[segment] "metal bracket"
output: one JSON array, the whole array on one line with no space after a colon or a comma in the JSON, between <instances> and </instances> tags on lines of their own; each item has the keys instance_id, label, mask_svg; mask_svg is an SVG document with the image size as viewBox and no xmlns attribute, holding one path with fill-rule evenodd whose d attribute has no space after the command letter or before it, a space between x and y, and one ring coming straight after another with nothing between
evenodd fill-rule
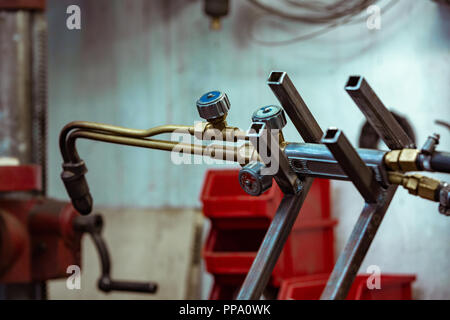
<instances>
[{"instance_id":1,"label":"metal bracket","mask_svg":"<svg viewBox=\"0 0 450 320\"><path fill-rule=\"evenodd\" d=\"M274 130L267 125L266 123L254 122L250 128L248 136L250 141L257 151L263 163L267 166L277 170L274 176L275 180L284 194L295 194L299 192L300 182L297 176L291 168L287 157L281 148L279 138L275 135L280 133L278 130ZM269 167L265 169L269 171Z\"/></svg>"}]
</instances>

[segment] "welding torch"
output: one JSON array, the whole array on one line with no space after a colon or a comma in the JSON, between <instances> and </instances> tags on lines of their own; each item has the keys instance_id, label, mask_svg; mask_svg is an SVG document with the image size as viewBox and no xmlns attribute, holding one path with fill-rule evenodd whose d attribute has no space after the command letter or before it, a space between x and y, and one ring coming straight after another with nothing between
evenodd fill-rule
<instances>
[{"instance_id":1,"label":"welding torch","mask_svg":"<svg viewBox=\"0 0 450 320\"><path fill-rule=\"evenodd\" d=\"M239 177L240 186L249 194L258 196L272 186L272 176L261 175L261 169L267 164L261 158L251 139L250 131L265 126L266 131L277 130L280 152L287 158L289 171L301 179L308 177L342 180L351 180L342 164L336 160L337 153L332 151L341 148L342 132L335 128L328 129L320 143L294 143L285 141L281 129L287 124L283 108L273 105L258 108L253 115L251 130L245 131L228 125L226 119L230 106L229 99L225 93L218 91L209 91L197 100L197 107L200 117L207 121L197 123L193 126L179 125L163 125L145 130L128 128L100 123L81 121L70 122L61 131L59 140L61 153L64 161L61 177L74 206L83 215L91 213L93 202L85 176L87 170L85 162L79 157L76 147L76 140L81 138L109 143L205 156L220 160L229 160L239 163L242 167ZM435 134L429 137L421 149L411 147L387 151L371 149L355 148L357 157L372 171L374 179L383 189L391 185L401 185L412 194L440 203L439 212L450 216L450 188L447 183L418 174L409 174L405 172L424 171L450 173L450 153L434 150L439 142L439 136ZM175 133L190 135L205 143L185 143L174 141L155 139L156 135ZM232 141L234 145L217 144L217 140Z\"/></svg>"}]
</instances>

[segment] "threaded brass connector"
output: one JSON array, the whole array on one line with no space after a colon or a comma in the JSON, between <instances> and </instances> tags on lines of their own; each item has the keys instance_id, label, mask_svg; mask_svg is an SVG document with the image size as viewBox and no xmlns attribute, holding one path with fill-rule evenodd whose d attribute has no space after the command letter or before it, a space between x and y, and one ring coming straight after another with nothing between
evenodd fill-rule
<instances>
[{"instance_id":1,"label":"threaded brass connector","mask_svg":"<svg viewBox=\"0 0 450 320\"><path fill-rule=\"evenodd\" d=\"M400 150L393 150L386 153L384 160L385 163L388 168L394 171L400 171L404 172L411 171L418 171L419 169L417 166L417 160L421 150L415 149L402 149Z\"/></svg>"},{"instance_id":2,"label":"threaded brass connector","mask_svg":"<svg viewBox=\"0 0 450 320\"><path fill-rule=\"evenodd\" d=\"M440 181L435 179L431 178L418 174L406 175L399 172L389 172L389 183L397 185L402 185L411 194L419 196L423 198L428 199L434 201L439 201L439 191Z\"/></svg>"}]
</instances>

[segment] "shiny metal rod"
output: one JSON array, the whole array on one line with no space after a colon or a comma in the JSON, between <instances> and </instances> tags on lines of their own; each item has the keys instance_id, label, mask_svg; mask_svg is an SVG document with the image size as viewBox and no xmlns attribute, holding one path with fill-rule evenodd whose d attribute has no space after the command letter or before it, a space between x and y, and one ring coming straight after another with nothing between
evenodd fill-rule
<instances>
[{"instance_id":1,"label":"shiny metal rod","mask_svg":"<svg viewBox=\"0 0 450 320\"><path fill-rule=\"evenodd\" d=\"M323 134L322 130L308 108L297 90L290 79L286 72L272 71L267 81L268 84L286 112L305 142L319 142Z\"/></svg>"},{"instance_id":2,"label":"shiny metal rod","mask_svg":"<svg viewBox=\"0 0 450 320\"><path fill-rule=\"evenodd\" d=\"M66 141L69 134L72 130L79 129L101 133L110 134L118 136L139 138L152 137L152 136L164 133L171 133L177 130L186 130L189 134L194 134L194 126L174 125L164 125L155 127L148 129L135 129L94 122L82 121L74 121L69 123L61 130L59 138L59 143L62 156L65 162L68 161L68 153L66 149Z\"/></svg>"},{"instance_id":3,"label":"shiny metal rod","mask_svg":"<svg viewBox=\"0 0 450 320\"><path fill-rule=\"evenodd\" d=\"M187 154L207 156L219 160L228 160L237 162L248 163L251 159L255 160L257 156L251 147L247 144L240 146L216 145L187 144L178 142L144 138L138 138L119 136L108 134L83 130L74 130L69 136L66 142L66 155L71 162L76 162L80 161L76 147L76 140L80 138L105 142L124 145L140 147L161 150L165 151L187 153Z\"/></svg>"},{"instance_id":4,"label":"shiny metal rod","mask_svg":"<svg viewBox=\"0 0 450 320\"><path fill-rule=\"evenodd\" d=\"M302 190L297 194L286 194L283 198L271 223L255 259L245 279L237 298L239 300L252 300L259 299L267 285L270 277L293 226L296 220L302 205L311 186L313 179L306 179L302 186Z\"/></svg>"}]
</instances>

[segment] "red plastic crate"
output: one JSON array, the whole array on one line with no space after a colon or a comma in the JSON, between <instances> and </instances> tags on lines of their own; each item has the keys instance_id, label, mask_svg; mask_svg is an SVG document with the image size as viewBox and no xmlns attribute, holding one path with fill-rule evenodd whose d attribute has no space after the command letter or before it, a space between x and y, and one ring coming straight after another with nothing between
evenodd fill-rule
<instances>
[{"instance_id":1,"label":"red plastic crate","mask_svg":"<svg viewBox=\"0 0 450 320\"><path fill-rule=\"evenodd\" d=\"M209 299L212 300L235 300L237 296L239 290L244 280L246 275L233 275L228 274L226 275L214 275L214 280L213 285L211 289Z\"/></svg>"},{"instance_id":2,"label":"red plastic crate","mask_svg":"<svg viewBox=\"0 0 450 320\"><path fill-rule=\"evenodd\" d=\"M267 230L270 220L256 220L252 227L252 219L228 219L224 222L222 218L221 223L213 224L203 250L203 255L207 271L213 274L245 275L249 270ZM322 220L310 221L300 220L299 227L292 230L281 253L272 275L271 283L279 287L283 279L307 274L331 272L334 264L334 228L337 220Z\"/></svg>"},{"instance_id":3,"label":"red plastic crate","mask_svg":"<svg viewBox=\"0 0 450 320\"><path fill-rule=\"evenodd\" d=\"M258 197L251 196L244 192L240 186L238 179L239 170L208 170L204 182L201 194L201 200L203 204L203 212L205 216L212 218L231 217L253 217L260 216L272 218L282 198L282 193L276 184L263 194Z\"/></svg>"},{"instance_id":4,"label":"red plastic crate","mask_svg":"<svg viewBox=\"0 0 450 320\"><path fill-rule=\"evenodd\" d=\"M387 274L381 275L380 281L381 289L368 289L366 282L370 275L362 274L356 277L346 299L349 300L412 300L412 282L416 280L416 275ZM283 281L278 296L278 300L318 300L322 294L330 274L321 274L294 278Z\"/></svg>"},{"instance_id":5,"label":"red plastic crate","mask_svg":"<svg viewBox=\"0 0 450 320\"><path fill-rule=\"evenodd\" d=\"M212 300L235 300L242 285L244 281L246 275L215 275L213 285L211 289L209 299ZM272 295L269 297L275 299L278 288L274 287L269 284L266 288L265 293L269 293Z\"/></svg>"},{"instance_id":6,"label":"red plastic crate","mask_svg":"<svg viewBox=\"0 0 450 320\"><path fill-rule=\"evenodd\" d=\"M277 184L273 181L273 186L263 194L257 197L249 195L243 191L239 184L238 177L240 171L236 169L228 170L214 170L207 171L201 194L201 200L203 204L203 214L211 219L227 217L267 217L271 219L274 215L283 195ZM323 179L315 179L310 190L300 213L301 219L330 219L330 184L329 180Z\"/></svg>"}]
</instances>

